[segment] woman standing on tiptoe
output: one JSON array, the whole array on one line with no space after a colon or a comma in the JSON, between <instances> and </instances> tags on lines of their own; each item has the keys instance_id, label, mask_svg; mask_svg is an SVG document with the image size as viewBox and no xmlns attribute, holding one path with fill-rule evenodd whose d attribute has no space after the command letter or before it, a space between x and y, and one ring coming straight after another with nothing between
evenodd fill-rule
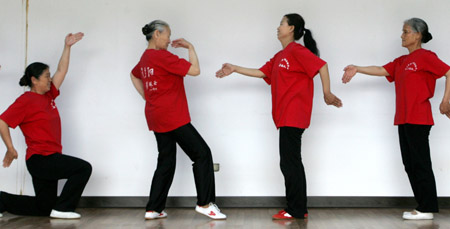
<instances>
[{"instance_id":1,"label":"woman standing on tiptoe","mask_svg":"<svg viewBox=\"0 0 450 229\"><path fill-rule=\"evenodd\" d=\"M404 22L402 36L402 46L408 49L409 54L402 56L383 66L375 66L363 67L352 65L346 66L343 78L343 83L349 82L356 73L361 73L376 76L385 76L389 82L395 82L396 104L396 112L394 122L398 127L400 146L403 162L418 206L412 212L404 212L403 218L416 220L427 219L433 219L433 213L438 211L438 207L436 187L431 161L429 143L429 136L431 128L434 124L429 99L434 96L436 80L444 75L447 77L446 82L445 93L440 106L441 113L450 117L450 67L439 59L436 54L431 51L422 48L422 44L432 39L432 35L429 33L427 24L422 19L412 18Z\"/></svg>"},{"instance_id":2,"label":"woman standing on tiptoe","mask_svg":"<svg viewBox=\"0 0 450 229\"><path fill-rule=\"evenodd\" d=\"M220 78L227 76L234 72L253 77L262 78L271 86L272 98L272 117L279 131L280 167L285 179L287 208L273 215L273 219L307 218L307 208L306 179L301 157L301 138L304 131L310 124L313 100L313 78L318 72L320 75L326 104L338 107L342 106L341 100L331 93L327 63L318 57L319 52L311 33L305 26L303 18L297 14L287 14L282 19L278 30L278 38L283 48L269 61L259 69L246 68L226 63L215 75ZM304 46L294 41L304 37Z\"/></svg>"},{"instance_id":3,"label":"woman standing on tiptoe","mask_svg":"<svg viewBox=\"0 0 450 229\"><path fill-rule=\"evenodd\" d=\"M154 219L167 217L167 213L164 211L167 197L175 173L176 157L176 143L180 146L193 162L193 169L198 198L195 210L200 213L214 219L227 219L215 204L215 186L212 155L209 147L191 123L183 80L186 75L196 76L200 74L199 62L193 45L182 38L172 41L172 47L177 48L181 47L189 50L189 61L180 58L166 50L170 42L171 29L167 23L158 19L144 26L142 30L148 42L148 46L138 63L132 71L131 76L132 81L139 94L146 100L145 113L149 129L154 131L159 152L157 166L153 178L149 200L146 209L145 219Z\"/></svg>"}]
</instances>

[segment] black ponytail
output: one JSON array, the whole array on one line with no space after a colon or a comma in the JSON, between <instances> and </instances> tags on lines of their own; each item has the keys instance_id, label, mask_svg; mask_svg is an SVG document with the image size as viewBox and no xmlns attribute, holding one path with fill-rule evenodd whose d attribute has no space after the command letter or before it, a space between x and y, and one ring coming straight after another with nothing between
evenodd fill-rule
<instances>
[{"instance_id":1,"label":"black ponytail","mask_svg":"<svg viewBox=\"0 0 450 229\"><path fill-rule=\"evenodd\" d=\"M306 47L313 53L317 56L320 56L320 53L317 47L316 41L313 39L311 31L309 29L305 29L304 41L305 47Z\"/></svg>"},{"instance_id":2,"label":"black ponytail","mask_svg":"<svg viewBox=\"0 0 450 229\"><path fill-rule=\"evenodd\" d=\"M43 63L37 62L30 64L26 69L24 74L20 80L19 83L20 86L26 86L31 87L32 85L31 77L35 77L36 79L40 79L39 78L45 70L49 68L49 66Z\"/></svg>"},{"instance_id":3,"label":"black ponytail","mask_svg":"<svg viewBox=\"0 0 450 229\"><path fill-rule=\"evenodd\" d=\"M298 40L304 36L304 43L306 48L307 48L313 53L318 56L320 55L317 45L315 41L312 36L312 34L310 30L305 28L305 23L304 19L298 14L294 13L292 14L288 14L284 16L287 18L287 22L290 26L294 26L294 40Z\"/></svg>"}]
</instances>

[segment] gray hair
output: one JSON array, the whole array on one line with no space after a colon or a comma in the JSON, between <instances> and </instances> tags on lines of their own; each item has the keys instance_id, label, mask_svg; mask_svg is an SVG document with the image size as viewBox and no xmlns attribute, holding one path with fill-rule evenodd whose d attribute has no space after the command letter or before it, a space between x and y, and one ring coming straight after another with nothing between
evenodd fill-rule
<instances>
[{"instance_id":1,"label":"gray hair","mask_svg":"<svg viewBox=\"0 0 450 229\"><path fill-rule=\"evenodd\" d=\"M164 30L168 27L169 27L168 23L165 22L161 20L155 20L145 25L142 29L143 34L146 36L147 41L149 41L152 37L155 31L157 30L160 32L166 31Z\"/></svg>"},{"instance_id":2,"label":"gray hair","mask_svg":"<svg viewBox=\"0 0 450 229\"><path fill-rule=\"evenodd\" d=\"M409 19L404 22L405 24L410 26L414 32L417 32L422 34L422 38L421 42L424 43L426 43L433 38L432 37L431 33L429 33L428 28L428 26L425 21L419 18L412 18L410 19Z\"/></svg>"}]
</instances>

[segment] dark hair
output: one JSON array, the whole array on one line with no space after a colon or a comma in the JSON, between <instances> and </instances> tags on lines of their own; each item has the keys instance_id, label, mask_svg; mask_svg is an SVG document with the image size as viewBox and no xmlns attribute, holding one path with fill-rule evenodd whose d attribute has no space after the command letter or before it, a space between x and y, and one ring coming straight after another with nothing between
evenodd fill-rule
<instances>
[{"instance_id":1,"label":"dark hair","mask_svg":"<svg viewBox=\"0 0 450 229\"><path fill-rule=\"evenodd\" d=\"M298 40L304 36L304 43L306 48L307 48L313 53L318 56L320 55L317 45L314 39L313 39L311 31L305 28L305 22L303 18L298 14L294 13L290 14L285 14L287 15L283 16L287 18L287 22L290 26L294 26L294 40Z\"/></svg>"},{"instance_id":2,"label":"dark hair","mask_svg":"<svg viewBox=\"0 0 450 229\"><path fill-rule=\"evenodd\" d=\"M159 30L157 31L162 32L167 28L165 27L169 27L169 25L165 22L161 20L155 20L145 25L142 29L142 33L146 36L146 40L148 41L152 38L154 31Z\"/></svg>"},{"instance_id":3,"label":"dark hair","mask_svg":"<svg viewBox=\"0 0 450 229\"><path fill-rule=\"evenodd\" d=\"M40 79L39 78L45 70L49 68L49 66L43 63L37 62L30 64L26 69L24 74L20 80L19 85L22 86L27 86L31 87L32 85L31 77L35 77L36 79Z\"/></svg>"},{"instance_id":4,"label":"dark hair","mask_svg":"<svg viewBox=\"0 0 450 229\"><path fill-rule=\"evenodd\" d=\"M425 21L419 18L413 18L406 20L404 23L410 26L414 32L418 32L421 33L422 37L421 41L422 43L426 43L432 39L432 36L430 32L429 34L428 27L428 26Z\"/></svg>"}]
</instances>

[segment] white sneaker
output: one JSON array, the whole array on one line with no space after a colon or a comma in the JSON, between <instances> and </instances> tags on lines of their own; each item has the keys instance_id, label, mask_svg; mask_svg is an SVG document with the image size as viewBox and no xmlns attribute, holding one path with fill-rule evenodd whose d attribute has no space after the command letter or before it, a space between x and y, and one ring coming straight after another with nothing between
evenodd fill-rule
<instances>
[{"instance_id":1,"label":"white sneaker","mask_svg":"<svg viewBox=\"0 0 450 229\"><path fill-rule=\"evenodd\" d=\"M419 211L415 210L411 211L413 212L404 212L403 215L403 219L410 220L430 220L434 218L433 213L423 213Z\"/></svg>"},{"instance_id":2,"label":"white sneaker","mask_svg":"<svg viewBox=\"0 0 450 229\"><path fill-rule=\"evenodd\" d=\"M210 203L208 207L206 208L201 207L197 205L195 209L198 213L205 215L213 219L226 219L226 215L222 213L221 212L217 205Z\"/></svg>"},{"instance_id":3,"label":"white sneaker","mask_svg":"<svg viewBox=\"0 0 450 229\"><path fill-rule=\"evenodd\" d=\"M0 212L0 218L3 217L3 216Z\"/></svg>"},{"instance_id":4,"label":"white sneaker","mask_svg":"<svg viewBox=\"0 0 450 229\"><path fill-rule=\"evenodd\" d=\"M77 219L81 218L81 215L75 212L64 212L58 211L53 209L51 212L50 216L51 218L66 219Z\"/></svg>"},{"instance_id":5,"label":"white sneaker","mask_svg":"<svg viewBox=\"0 0 450 229\"><path fill-rule=\"evenodd\" d=\"M157 211L147 211L145 214L145 219L149 220L152 219L166 218L167 217L167 213L164 211L160 212L162 213L155 212Z\"/></svg>"}]
</instances>

